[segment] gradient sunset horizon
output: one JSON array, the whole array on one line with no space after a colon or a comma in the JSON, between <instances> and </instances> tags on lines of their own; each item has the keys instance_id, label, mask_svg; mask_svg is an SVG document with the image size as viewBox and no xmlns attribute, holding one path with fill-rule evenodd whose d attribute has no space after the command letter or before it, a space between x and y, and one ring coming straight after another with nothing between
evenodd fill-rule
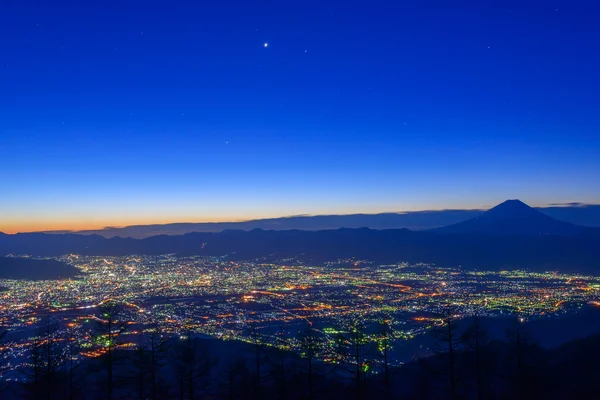
<instances>
[{"instance_id":1,"label":"gradient sunset horizon","mask_svg":"<svg viewBox=\"0 0 600 400\"><path fill-rule=\"evenodd\" d=\"M117 12L105 4L38 2L34 8L24 2L8 1L0 16L0 47L0 135L0 231L72 230L180 221L234 221L302 214L339 214L448 209L486 209L506 199L516 197L533 206L567 202L600 203L600 122L598 115L600 84L600 32L596 21L599 5L565 4L477 4L454 8L441 1L432 3L376 1L368 4L327 1L257 5L250 2L189 2L180 6L120 4Z\"/></svg>"},{"instance_id":2,"label":"gradient sunset horizon","mask_svg":"<svg viewBox=\"0 0 600 400\"><path fill-rule=\"evenodd\" d=\"M113 220L109 218L98 217L94 218L84 217L64 218L60 220L46 219L28 220L21 219L11 226L10 220L2 220L0 227L0 232L10 234L32 232L64 232L97 231L109 228L121 228L133 226L180 224L225 223L236 223L260 220L264 219L281 218L323 216L339 216L360 214L371 215L390 213L395 214L444 211L454 210L461 211L485 211L499 204L503 199L493 204L469 207L423 208L405 209L401 210L387 209L369 211L348 209L347 213L338 211L344 208L337 208L338 212L330 211L282 214L260 214L253 216L211 217L193 216L175 216L162 219L150 216L138 219L131 219ZM527 203L533 207L541 208L552 207L560 207L599 206L600 202L596 203L570 202L556 202L541 204Z\"/></svg>"}]
</instances>

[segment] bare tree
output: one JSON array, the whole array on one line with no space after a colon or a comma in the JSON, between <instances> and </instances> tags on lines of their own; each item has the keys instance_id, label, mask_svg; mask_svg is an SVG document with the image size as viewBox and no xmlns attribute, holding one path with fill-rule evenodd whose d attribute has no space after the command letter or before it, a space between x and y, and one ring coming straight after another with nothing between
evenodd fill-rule
<instances>
[{"instance_id":1,"label":"bare tree","mask_svg":"<svg viewBox=\"0 0 600 400\"><path fill-rule=\"evenodd\" d=\"M28 345L28 360L19 371L19 372L25 376L28 381L26 385L29 397L36 400L41 398L43 382L43 376L45 371L44 360L44 347L45 343L41 337L36 335L30 338L30 341Z\"/></svg>"},{"instance_id":2,"label":"bare tree","mask_svg":"<svg viewBox=\"0 0 600 400\"><path fill-rule=\"evenodd\" d=\"M513 350L515 377L518 396L518 398L527 398L529 387L533 382L533 371L529 367L532 350L534 343L530 334L526 326L526 320L522 317L518 316L514 322L513 327L507 331L507 339Z\"/></svg>"},{"instance_id":3,"label":"bare tree","mask_svg":"<svg viewBox=\"0 0 600 400\"><path fill-rule=\"evenodd\" d=\"M354 371L354 377L356 388L356 394L358 399L363 398L366 375L368 368L368 364L364 359L371 350L370 346L371 344L365 332L365 325L360 319L353 319L337 337L337 354L341 363L352 366Z\"/></svg>"},{"instance_id":4,"label":"bare tree","mask_svg":"<svg viewBox=\"0 0 600 400\"><path fill-rule=\"evenodd\" d=\"M178 341L173 348L173 357L174 361L172 365L175 369L175 372L178 379L179 387L179 396L180 400L184 399L187 392L189 398L192 399L194 390L193 389L194 382L193 377L193 368L195 353L193 350L193 342L192 337L193 333L190 329L185 335L180 336Z\"/></svg>"},{"instance_id":5,"label":"bare tree","mask_svg":"<svg viewBox=\"0 0 600 400\"><path fill-rule=\"evenodd\" d=\"M33 336L29 338L27 362L22 365L18 371L24 375L28 381L25 386L30 397L37 399L46 398L51 400L56 393L56 382L58 377L58 370L62 362L61 354L56 343L57 339L55 334L57 325L55 320L51 320L50 316L46 316L44 324L37 327Z\"/></svg>"},{"instance_id":6,"label":"bare tree","mask_svg":"<svg viewBox=\"0 0 600 400\"><path fill-rule=\"evenodd\" d=\"M8 369L6 362L7 355L9 348L7 344L6 345L7 340L8 332L6 328L0 326L0 379ZM6 389L7 385L6 382L2 378L0 386L0 392Z\"/></svg>"},{"instance_id":7,"label":"bare tree","mask_svg":"<svg viewBox=\"0 0 600 400\"><path fill-rule=\"evenodd\" d=\"M288 397L288 383L292 369L290 366L290 357L291 339L287 336L285 327L281 326L276 336L272 347L268 352L266 358L271 367L270 371L270 375L274 380L279 399L284 399Z\"/></svg>"},{"instance_id":8,"label":"bare tree","mask_svg":"<svg viewBox=\"0 0 600 400\"><path fill-rule=\"evenodd\" d=\"M163 334L157 323L151 323L149 328L141 330L138 337L138 341L133 359L133 368L134 372L133 379L136 393L140 399L145 399L150 398L154 400L159 396L158 389L158 378L160 371L166 364L168 343L167 336Z\"/></svg>"},{"instance_id":9,"label":"bare tree","mask_svg":"<svg viewBox=\"0 0 600 400\"><path fill-rule=\"evenodd\" d=\"M31 360L31 374L33 386L33 398L36 399L40 398L40 396L42 385L42 378L44 369L43 366L43 341L38 337L34 337L30 348Z\"/></svg>"},{"instance_id":10,"label":"bare tree","mask_svg":"<svg viewBox=\"0 0 600 400\"><path fill-rule=\"evenodd\" d=\"M192 400L194 399L194 389L195 383L194 370L196 362L196 349L194 345L193 336L192 330L187 333L186 347L185 358L188 369L188 389L189 399Z\"/></svg>"},{"instance_id":11,"label":"bare tree","mask_svg":"<svg viewBox=\"0 0 600 400\"><path fill-rule=\"evenodd\" d=\"M484 370L483 359L483 352L488 340L487 335L487 331L482 327L481 318L477 311L472 317L472 321L470 325L462 334L460 340L466 350L472 351L474 354L474 363L477 399L482 400L483 396L483 374Z\"/></svg>"},{"instance_id":12,"label":"bare tree","mask_svg":"<svg viewBox=\"0 0 600 400\"><path fill-rule=\"evenodd\" d=\"M119 343L119 338L126 328L126 323L119 319L124 308L119 304L115 302L108 302L102 305L100 309L101 313L95 324L96 337L96 341L105 355L104 361L104 366L107 374L106 387L107 399L112 400L114 388L114 369L116 358L115 353Z\"/></svg>"},{"instance_id":13,"label":"bare tree","mask_svg":"<svg viewBox=\"0 0 600 400\"><path fill-rule=\"evenodd\" d=\"M145 342L143 332L139 334L138 343L135 350L135 356L133 362L136 371L135 375L135 380L138 397L141 400L146 399L146 388L145 384L148 373L147 362L147 352L145 346Z\"/></svg>"},{"instance_id":14,"label":"bare tree","mask_svg":"<svg viewBox=\"0 0 600 400\"><path fill-rule=\"evenodd\" d=\"M55 343L55 333L57 329L57 322L48 315L46 318L46 323L44 341L44 353L45 375L46 386L45 389L47 399L51 400L54 394L57 371L62 362L59 351Z\"/></svg>"},{"instance_id":15,"label":"bare tree","mask_svg":"<svg viewBox=\"0 0 600 400\"><path fill-rule=\"evenodd\" d=\"M246 362L241 358L234 359L230 358L227 363L227 367L223 372L225 375L224 379L226 383L222 386L225 386L226 396L229 400L233 400L237 397L236 395L239 391L238 389L242 387L247 390L246 388L251 385L249 373Z\"/></svg>"},{"instance_id":16,"label":"bare tree","mask_svg":"<svg viewBox=\"0 0 600 400\"><path fill-rule=\"evenodd\" d=\"M265 344L262 339L260 333L255 325L251 325L249 329L249 334L251 342L253 345L254 354L255 362L254 360L255 368L255 397L259 398L261 397L262 381L261 383L262 373L262 367L267 361L266 355Z\"/></svg>"},{"instance_id":17,"label":"bare tree","mask_svg":"<svg viewBox=\"0 0 600 400\"><path fill-rule=\"evenodd\" d=\"M391 347L392 338L390 328L390 320L386 318L382 321L380 326L381 334L381 338L379 344L379 350L382 355L384 370L384 382L386 397L389 397L390 384L389 377L389 366L388 353L392 346Z\"/></svg>"},{"instance_id":18,"label":"bare tree","mask_svg":"<svg viewBox=\"0 0 600 400\"><path fill-rule=\"evenodd\" d=\"M306 330L300 334L299 338L301 349L301 355L307 362L308 392L310 400L314 399L314 364L315 354L317 350L318 340L316 333L310 321Z\"/></svg>"},{"instance_id":19,"label":"bare tree","mask_svg":"<svg viewBox=\"0 0 600 400\"><path fill-rule=\"evenodd\" d=\"M452 310L448 309L441 320L441 324L434 332L437 342L434 351L438 355L447 357L447 372L450 397L453 400L457 399L456 358L456 353L460 345L460 335L456 323L452 314Z\"/></svg>"},{"instance_id":20,"label":"bare tree","mask_svg":"<svg viewBox=\"0 0 600 400\"><path fill-rule=\"evenodd\" d=\"M327 391L327 385L322 385L327 381L328 377L335 376L339 376L338 373L342 371L350 373L354 376L355 371L353 365L354 353L347 347L348 343L342 343L345 341L344 337L348 332L338 332L331 336L316 328L312 323L308 322L304 330L298 331L297 342L300 351L300 355L303 360L302 364L295 368L301 372L302 379L306 379L302 385L307 391L303 396L313 399L321 395L331 395Z\"/></svg>"},{"instance_id":21,"label":"bare tree","mask_svg":"<svg viewBox=\"0 0 600 400\"><path fill-rule=\"evenodd\" d=\"M76 365L74 362L78 349L77 342L74 336L74 330L67 330L68 335L67 337L66 354L64 360L64 369L66 377L66 381L65 388L67 392L67 396L64 396L70 400L75 399L75 383L74 374L76 369Z\"/></svg>"},{"instance_id":22,"label":"bare tree","mask_svg":"<svg viewBox=\"0 0 600 400\"><path fill-rule=\"evenodd\" d=\"M153 323L151 327L147 331L147 336L149 351L150 391L152 400L156 400L157 396L157 378L160 371L166 364L167 338L156 323Z\"/></svg>"},{"instance_id":23,"label":"bare tree","mask_svg":"<svg viewBox=\"0 0 600 400\"><path fill-rule=\"evenodd\" d=\"M209 378L214 363L207 350L195 336L194 331L188 330L185 335L180 337L180 340L174 348L175 361L174 365L176 374L179 379L179 391L181 399L185 398L187 393L187 398L192 399L199 397L198 392L200 391L207 390L206 384L210 382Z\"/></svg>"}]
</instances>

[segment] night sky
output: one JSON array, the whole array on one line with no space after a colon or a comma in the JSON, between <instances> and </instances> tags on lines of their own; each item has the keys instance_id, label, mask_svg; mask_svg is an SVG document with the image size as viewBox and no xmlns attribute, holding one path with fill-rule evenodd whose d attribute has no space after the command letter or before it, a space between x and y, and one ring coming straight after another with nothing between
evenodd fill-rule
<instances>
[{"instance_id":1,"label":"night sky","mask_svg":"<svg viewBox=\"0 0 600 400\"><path fill-rule=\"evenodd\" d=\"M596 1L292 1L50 1L2 0L0 8L0 231L9 232L42 229L82 228L157 222L234 220L283 215L487 207L514 197L535 205L571 201L600 203L600 3Z\"/></svg>"}]
</instances>

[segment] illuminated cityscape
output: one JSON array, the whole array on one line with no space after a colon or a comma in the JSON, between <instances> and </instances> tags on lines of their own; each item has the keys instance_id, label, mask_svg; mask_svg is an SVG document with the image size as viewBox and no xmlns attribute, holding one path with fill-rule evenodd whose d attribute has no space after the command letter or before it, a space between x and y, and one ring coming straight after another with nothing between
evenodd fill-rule
<instances>
[{"instance_id":1,"label":"illuminated cityscape","mask_svg":"<svg viewBox=\"0 0 600 400\"><path fill-rule=\"evenodd\" d=\"M336 334L358 320L364 325L369 338L375 342L381 339L381 330L377 328L384 320L387 324L392 345L400 341L410 341L442 323L444 317L450 313L455 320L475 314L482 316L516 315L523 319L547 318L575 311L587 304L600 305L600 277L550 272L539 273L522 270L493 272L410 264L377 265L365 260L339 260L321 265L307 265L296 259L287 259L276 262L252 261L232 261L225 257L177 257L173 255L112 257L66 255L57 259L79 268L80 274L72 279L38 281L22 280L1 280L0 314L2 323L12 334L5 356L11 362L4 378L13 379L12 371L18 371L39 331L49 320L56 321L58 328L51 336L56 343L76 342L80 351L73 359L100 356L106 348L93 333L93 324L102 318L102 307L109 303L123 306L119 319L126 324L119 347L135 347L140 334L156 328L166 336L184 336L188 331L225 340L255 341L301 354L303 345L297 337L310 326L324 338L315 356L325 361L332 359L331 350Z\"/></svg>"},{"instance_id":2,"label":"illuminated cityscape","mask_svg":"<svg viewBox=\"0 0 600 400\"><path fill-rule=\"evenodd\" d=\"M49 400L318 400L322 399L515 400L597 399L600 388L600 120L598 116L600 85L600 1L491 2L405 1L312 1L62 2L33 0L1 2L0 28L0 166L0 399Z\"/></svg>"}]
</instances>

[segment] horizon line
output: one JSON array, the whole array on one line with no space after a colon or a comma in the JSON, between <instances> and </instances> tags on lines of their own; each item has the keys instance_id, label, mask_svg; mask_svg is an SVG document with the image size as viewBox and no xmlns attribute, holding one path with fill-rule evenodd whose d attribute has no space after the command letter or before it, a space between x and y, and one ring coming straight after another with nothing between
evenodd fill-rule
<instances>
[{"instance_id":1,"label":"horizon line","mask_svg":"<svg viewBox=\"0 0 600 400\"><path fill-rule=\"evenodd\" d=\"M336 214L295 214L273 217L267 217L246 219L214 221L176 221L152 223L137 223L121 225L109 225L95 228L73 229L54 229L20 230L10 230L6 231L0 230L0 233L10 234L31 233L68 234L87 233L108 231L114 229L123 229L141 227L162 226L184 224L192 225L197 224L215 225L220 224L237 224L271 220L298 218L331 217L358 216L373 216L390 214L397 215L415 214L432 212L471 211L485 211L505 202L502 202L488 208L451 208L431 209L400 211L388 211L372 213L365 212ZM562 203L547 203L543 205L529 206L533 208L575 208L593 206L600 206L600 203L568 202ZM519 199L510 199L504 201L515 200Z\"/></svg>"}]
</instances>

